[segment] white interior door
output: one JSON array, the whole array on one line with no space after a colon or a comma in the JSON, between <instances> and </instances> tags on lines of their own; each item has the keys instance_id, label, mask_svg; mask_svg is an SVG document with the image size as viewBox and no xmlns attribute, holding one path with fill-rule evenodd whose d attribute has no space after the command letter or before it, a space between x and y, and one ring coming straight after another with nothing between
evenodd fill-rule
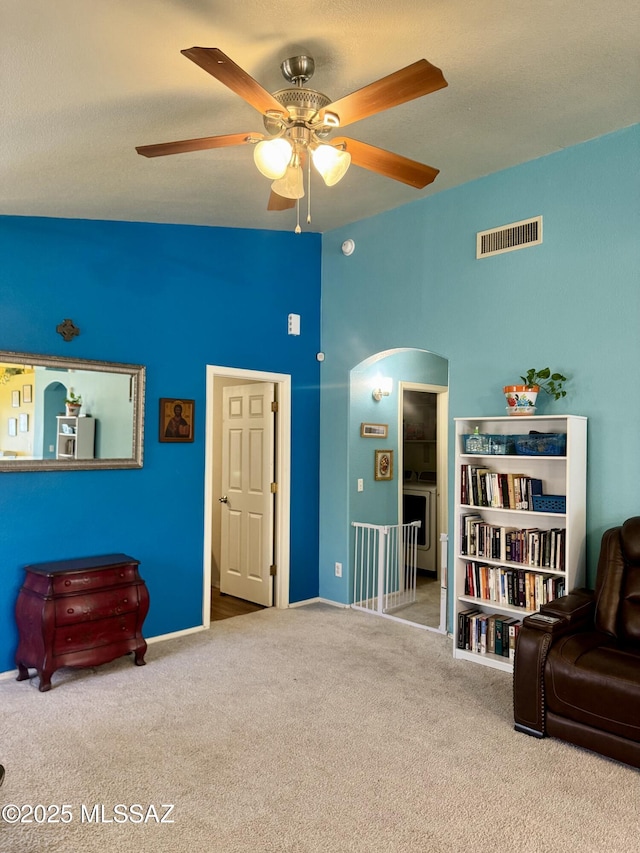
<instances>
[{"instance_id":1,"label":"white interior door","mask_svg":"<svg viewBox=\"0 0 640 853\"><path fill-rule=\"evenodd\" d=\"M274 386L271 382L225 387L223 391L222 456L222 489L220 587L221 592L267 606L273 604L273 587L270 570L273 561L274 495L271 490L274 472Z\"/></svg>"}]
</instances>

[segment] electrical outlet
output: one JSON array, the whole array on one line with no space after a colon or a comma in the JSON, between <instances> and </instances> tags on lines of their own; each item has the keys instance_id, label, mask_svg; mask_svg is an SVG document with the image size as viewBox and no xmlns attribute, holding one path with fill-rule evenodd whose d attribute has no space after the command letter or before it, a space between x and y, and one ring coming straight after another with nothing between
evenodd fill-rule
<instances>
[{"instance_id":1,"label":"electrical outlet","mask_svg":"<svg viewBox=\"0 0 640 853\"><path fill-rule=\"evenodd\" d=\"M342 563L336 561L335 566L335 576L338 577L342 577Z\"/></svg>"},{"instance_id":2,"label":"electrical outlet","mask_svg":"<svg viewBox=\"0 0 640 853\"><path fill-rule=\"evenodd\" d=\"M360 477L357 481L357 491L359 492L363 492L364 490L364 480Z\"/></svg>"}]
</instances>

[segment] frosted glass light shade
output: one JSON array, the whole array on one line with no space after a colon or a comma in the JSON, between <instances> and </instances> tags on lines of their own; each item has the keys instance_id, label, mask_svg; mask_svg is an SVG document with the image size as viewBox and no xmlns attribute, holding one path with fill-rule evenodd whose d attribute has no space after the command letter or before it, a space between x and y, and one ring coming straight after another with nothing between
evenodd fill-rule
<instances>
[{"instance_id":1,"label":"frosted glass light shade","mask_svg":"<svg viewBox=\"0 0 640 853\"><path fill-rule=\"evenodd\" d=\"M321 175L324 181L327 186L332 186L338 183L345 174L348 169L351 162L351 155L347 152L329 145L321 144L312 153L312 158L314 166Z\"/></svg>"},{"instance_id":2,"label":"frosted glass light shade","mask_svg":"<svg viewBox=\"0 0 640 853\"><path fill-rule=\"evenodd\" d=\"M254 151L254 160L258 169L264 176L273 180L281 178L284 176L292 154L292 147L290 142L283 138L268 140L263 140L256 145Z\"/></svg>"},{"instance_id":3,"label":"frosted glass light shade","mask_svg":"<svg viewBox=\"0 0 640 853\"><path fill-rule=\"evenodd\" d=\"M304 197L303 169L299 166L289 166L286 170L284 177L273 182L272 189L277 195L287 198L294 199L298 199Z\"/></svg>"}]
</instances>

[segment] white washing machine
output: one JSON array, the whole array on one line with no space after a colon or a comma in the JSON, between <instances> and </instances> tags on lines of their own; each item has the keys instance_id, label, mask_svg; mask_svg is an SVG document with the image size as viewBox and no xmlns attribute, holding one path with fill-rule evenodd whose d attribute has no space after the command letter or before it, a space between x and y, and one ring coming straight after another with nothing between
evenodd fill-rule
<instances>
[{"instance_id":1,"label":"white washing machine","mask_svg":"<svg viewBox=\"0 0 640 853\"><path fill-rule=\"evenodd\" d=\"M418 543L417 568L437 572L436 497L436 484L426 479L420 479L421 474L415 479L405 480L403 488L403 523L408 523L414 521L421 521L421 527L418 533Z\"/></svg>"}]
</instances>

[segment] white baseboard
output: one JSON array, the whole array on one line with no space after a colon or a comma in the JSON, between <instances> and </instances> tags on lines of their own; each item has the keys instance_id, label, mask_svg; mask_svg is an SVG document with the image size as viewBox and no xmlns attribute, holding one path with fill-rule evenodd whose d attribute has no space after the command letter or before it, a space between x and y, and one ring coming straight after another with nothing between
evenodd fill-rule
<instances>
[{"instance_id":1,"label":"white baseboard","mask_svg":"<svg viewBox=\"0 0 640 853\"><path fill-rule=\"evenodd\" d=\"M155 643L186 636L209 629L202 625L191 628L182 630L162 635L160 635L150 638L145 638L148 645L150 645Z\"/></svg>"},{"instance_id":2,"label":"white baseboard","mask_svg":"<svg viewBox=\"0 0 640 853\"><path fill-rule=\"evenodd\" d=\"M350 605L338 602L324 598L320 597L313 598L292 603L288 604L289 608L299 607L315 603L321 603L345 609L350 607Z\"/></svg>"}]
</instances>

